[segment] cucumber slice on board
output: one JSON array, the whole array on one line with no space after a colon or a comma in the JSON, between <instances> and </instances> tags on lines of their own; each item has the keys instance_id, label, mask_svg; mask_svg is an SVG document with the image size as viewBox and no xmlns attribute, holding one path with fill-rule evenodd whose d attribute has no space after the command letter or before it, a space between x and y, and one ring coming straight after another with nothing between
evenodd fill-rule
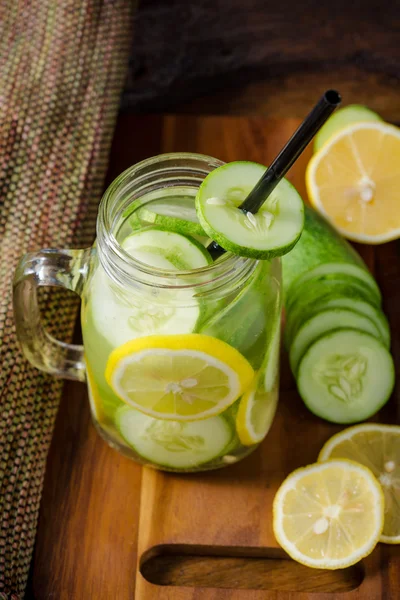
<instances>
[{"instance_id":1,"label":"cucumber slice on board","mask_svg":"<svg viewBox=\"0 0 400 600\"><path fill-rule=\"evenodd\" d=\"M147 203L135 213L133 214L131 218L135 216L140 221L157 225L169 231L192 235L207 236L199 222L196 211L193 197L177 196L158 200Z\"/></svg>"},{"instance_id":2,"label":"cucumber slice on board","mask_svg":"<svg viewBox=\"0 0 400 600\"><path fill-rule=\"evenodd\" d=\"M340 109L335 112L322 127L317 134L314 141L314 152L316 152L335 134L348 125L360 122L373 122L382 121L381 117L363 105L359 105L353 104Z\"/></svg>"},{"instance_id":3,"label":"cucumber slice on board","mask_svg":"<svg viewBox=\"0 0 400 600\"><path fill-rule=\"evenodd\" d=\"M294 335L303 322L315 314L322 310L334 308L345 308L368 317L375 325L385 346L390 348L390 329L386 318L383 312L367 301L353 294L353 297L347 297L334 294L323 296L318 300L310 304L297 306L287 315L285 330L285 343L288 348Z\"/></svg>"},{"instance_id":4,"label":"cucumber slice on board","mask_svg":"<svg viewBox=\"0 0 400 600\"><path fill-rule=\"evenodd\" d=\"M371 273L363 268L360 268L358 265L342 263L327 263L318 266L304 274L296 280L296 287L300 286L307 282L312 280L320 276L341 276L339 275L351 276L365 284L370 288L370 292L380 304L382 299L380 290L378 285Z\"/></svg>"},{"instance_id":5,"label":"cucumber slice on board","mask_svg":"<svg viewBox=\"0 0 400 600\"><path fill-rule=\"evenodd\" d=\"M194 239L176 232L167 231L161 228L150 228L141 230L127 237L122 243L122 248L134 258L148 265L158 267L169 270L191 270L204 267L212 263L212 258L208 251L201 243Z\"/></svg>"},{"instance_id":6,"label":"cucumber slice on board","mask_svg":"<svg viewBox=\"0 0 400 600\"><path fill-rule=\"evenodd\" d=\"M344 263L356 265L368 272L366 265L359 255L348 242L341 237L332 227L332 226L311 208L305 205L304 210L305 219L304 228L300 239L293 250L292 250L282 258L283 284L285 299L291 297L292 292L297 286L297 279L312 269L328 263Z\"/></svg>"},{"instance_id":7,"label":"cucumber slice on board","mask_svg":"<svg viewBox=\"0 0 400 600\"><path fill-rule=\"evenodd\" d=\"M378 330L370 319L358 313L345 309L327 309L316 314L301 325L294 337L290 347L289 356L290 364L293 374L296 375L298 367L302 357L310 345L319 337L335 329L349 327L363 331L375 337L382 342L380 335Z\"/></svg>"},{"instance_id":8,"label":"cucumber slice on board","mask_svg":"<svg viewBox=\"0 0 400 600\"><path fill-rule=\"evenodd\" d=\"M179 422L156 419L128 407L123 407L117 413L115 419L116 426L121 436L132 449L147 462L174 469L192 469L223 455L225 450L229 445L234 434L227 421L221 415L202 420L190 422Z\"/></svg>"},{"instance_id":9,"label":"cucumber slice on board","mask_svg":"<svg viewBox=\"0 0 400 600\"><path fill-rule=\"evenodd\" d=\"M371 294L371 288L359 279L350 275L340 274L331 274L316 277L293 289L289 297L286 296L285 308L288 313L296 306L302 304L308 305L312 300L316 300L326 292L332 293L336 292L339 294L344 290L348 290L353 289L363 296L365 300L369 302L379 309L381 305L380 301L375 294Z\"/></svg>"},{"instance_id":10,"label":"cucumber slice on board","mask_svg":"<svg viewBox=\"0 0 400 600\"><path fill-rule=\"evenodd\" d=\"M205 178L196 195L196 209L199 220L205 232L224 249L238 255L261 259L267 259L285 254L291 250L298 240L302 232L304 219L304 209L302 200L297 191L286 179L282 179L270 196L256 214L245 213L238 208L265 172L266 167L256 163L240 161L226 164L214 170Z\"/></svg>"},{"instance_id":11,"label":"cucumber slice on board","mask_svg":"<svg viewBox=\"0 0 400 600\"><path fill-rule=\"evenodd\" d=\"M378 339L365 333L352 329L338 329L316 340L305 353L299 365L297 381L299 393L310 411L322 418L335 423L355 423L371 417L387 402L394 387L395 375L393 360L389 352Z\"/></svg>"}]
</instances>

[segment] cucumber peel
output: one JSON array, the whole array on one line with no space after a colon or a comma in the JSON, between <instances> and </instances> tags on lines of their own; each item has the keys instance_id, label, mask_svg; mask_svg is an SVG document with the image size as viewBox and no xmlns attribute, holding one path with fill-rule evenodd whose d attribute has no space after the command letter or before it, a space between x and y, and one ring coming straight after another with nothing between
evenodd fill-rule
<instances>
[{"instance_id":1,"label":"cucumber peel","mask_svg":"<svg viewBox=\"0 0 400 600\"><path fill-rule=\"evenodd\" d=\"M295 334L291 342L289 355L292 372L296 374L301 359L308 347L318 338L322 335L340 327L351 327L367 333L382 341L378 330L372 321L366 316L348 309L337 309L326 309L316 313L310 318L304 322Z\"/></svg>"},{"instance_id":2,"label":"cucumber peel","mask_svg":"<svg viewBox=\"0 0 400 600\"><path fill-rule=\"evenodd\" d=\"M193 204L193 198L180 196L169 198L165 200L161 199L148 203L140 208L131 218L135 216L140 221L145 222L159 226L166 230L184 234L206 236L204 231L198 220L195 208Z\"/></svg>"}]
</instances>

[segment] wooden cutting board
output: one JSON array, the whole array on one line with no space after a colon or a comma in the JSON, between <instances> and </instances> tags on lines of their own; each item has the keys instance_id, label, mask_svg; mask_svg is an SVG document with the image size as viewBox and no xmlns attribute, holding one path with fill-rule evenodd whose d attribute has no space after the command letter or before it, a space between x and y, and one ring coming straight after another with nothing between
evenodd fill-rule
<instances>
[{"instance_id":1,"label":"wooden cutting board","mask_svg":"<svg viewBox=\"0 0 400 600\"><path fill-rule=\"evenodd\" d=\"M312 570L291 561L276 544L271 527L271 506L274 493L285 475L295 468L315 461L322 444L340 428L321 421L306 410L297 392L283 351L279 410L271 430L262 446L248 458L234 466L207 474L183 476L142 469L106 446L96 434L89 422L86 392L81 384L67 383L48 462L30 589L27 596L37 599L160 600L373 600L400 598L400 550L380 544L369 558L352 568L334 572ZM209 154L226 161L246 159L268 164L297 126L296 120L231 117L149 117L125 116L119 120L111 158L109 180L131 164L148 156L167 151L194 151ZM391 323L394 354L398 373L400 361L400 253L397 241L375 248L363 246L358 248L374 273L383 292L385 308ZM288 176L305 197L304 170L310 154L305 153ZM378 418L385 422L398 422L399 412L399 388Z\"/></svg>"}]
</instances>

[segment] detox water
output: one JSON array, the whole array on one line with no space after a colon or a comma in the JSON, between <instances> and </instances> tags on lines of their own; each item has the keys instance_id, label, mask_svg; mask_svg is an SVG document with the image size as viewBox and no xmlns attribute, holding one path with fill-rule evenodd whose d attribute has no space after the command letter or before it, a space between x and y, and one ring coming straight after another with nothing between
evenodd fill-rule
<instances>
[{"instance_id":1,"label":"detox water","mask_svg":"<svg viewBox=\"0 0 400 600\"><path fill-rule=\"evenodd\" d=\"M83 295L82 310L82 325L92 417L98 431L114 447L143 464L167 470L190 471L213 469L235 462L253 450L267 433L274 417L278 396L278 373L281 301L280 296L280 260L258 261L226 255L200 268L190 268L192 264L198 264L210 240L200 234L193 214L196 188L172 187L165 192L154 192L133 200L113 223L113 234L123 253L126 248L133 261L131 277L123 283L102 257L97 255ZM180 357L172 371L171 381L164 384L165 392L172 393L181 406L186 397L188 411L198 411L196 404L199 399L190 395L198 382L196 377L177 377L193 359L193 349L185 351L185 340L193 340L192 334L199 334L213 366L219 340L225 343L218 360L239 365L241 359L254 369L254 376L241 395L227 406L204 418L200 411L185 420L155 417L148 405L155 391L151 379L147 389L136 391L152 358L152 349L146 349L147 340L151 343L155 336L165 348L165 361L169 361L171 340L178 339L182 347ZM143 370L139 367L133 380L125 384L134 399L133 404L113 390L106 375L116 351L123 356L128 343L141 338L145 349ZM190 224L181 231L168 232L168 219L175 216ZM158 205L157 222L151 222L153 204ZM220 393L218 373L215 380L215 394ZM207 401L214 391L207 388ZM155 381L162 374L154 372Z\"/></svg>"}]
</instances>

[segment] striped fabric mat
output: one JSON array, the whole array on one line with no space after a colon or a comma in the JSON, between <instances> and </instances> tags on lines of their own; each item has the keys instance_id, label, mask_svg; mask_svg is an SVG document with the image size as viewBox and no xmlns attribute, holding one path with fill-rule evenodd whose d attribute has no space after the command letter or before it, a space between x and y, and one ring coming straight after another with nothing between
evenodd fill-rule
<instances>
[{"instance_id":1,"label":"striped fabric mat","mask_svg":"<svg viewBox=\"0 0 400 600\"><path fill-rule=\"evenodd\" d=\"M73 248L89 246L94 238L96 212L103 185L112 135L125 76L130 45L133 3L129 0L4 0L0 5L0 388L0 596L2 600L23 598L32 555L46 459L63 383L30 367L22 357L16 342L11 303L11 283L17 259L24 253L48 246ZM54 335L65 340L71 340L78 305L76 299L66 295L47 292L41 298L46 318Z\"/></svg>"}]
</instances>

